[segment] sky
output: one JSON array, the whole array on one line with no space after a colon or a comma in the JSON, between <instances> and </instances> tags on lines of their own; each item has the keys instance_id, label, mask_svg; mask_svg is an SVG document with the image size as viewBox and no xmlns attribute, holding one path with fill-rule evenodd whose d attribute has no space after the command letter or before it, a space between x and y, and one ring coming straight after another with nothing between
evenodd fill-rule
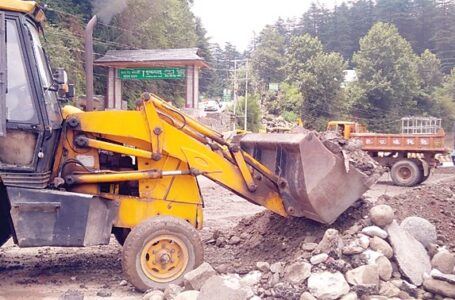
<instances>
[{"instance_id":1,"label":"sky","mask_svg":"<svg viewBox=\"0 0 455 300\"><path fill-rule=\"evenodd\" d=\"M254 33L258 34L267 24L274 24L279 17L285 19L294 17L299 18L310 6L312 0L194 0L193 8L193 12L196 16L200 17L204 26L208 32L208 37L211 37L210 42L219 43L222 47L227 41L236 46L238 50L243 51L248 47L249 42L253 39ZM318 3L331 8L338 0L319 0Z\"/></svg>"}]
</instances>

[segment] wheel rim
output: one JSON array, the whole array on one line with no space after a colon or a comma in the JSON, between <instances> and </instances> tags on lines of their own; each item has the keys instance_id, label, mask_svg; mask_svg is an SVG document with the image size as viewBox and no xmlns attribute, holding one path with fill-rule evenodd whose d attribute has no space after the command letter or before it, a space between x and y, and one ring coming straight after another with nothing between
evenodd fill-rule
<instances>
[{"instance_id":1,"label":"wheel rim","mask_svg":"<svg viewBox=\"0 0 455 300\"><path fill-rule=\"evenodd\" d=\"M148 278L156 282L169 282L174 280L183 274L189 262L189 257L188 250L184 242L178 237L170 235L161 235L154 238L147 243L141 252L141 266L143 271Z\"/></svg>"},{"instance_id":2,"label":"wheel rim","mask_svg":"<svg viewBox=\"0 0 455 300\"><path fill-rule=\"evenodd\" d=\"M412 173L411 169L406 166L402 166L398 171L398 175L404 180L405 180L409 179L412 175Z\"/></svg>"}]
</instances>

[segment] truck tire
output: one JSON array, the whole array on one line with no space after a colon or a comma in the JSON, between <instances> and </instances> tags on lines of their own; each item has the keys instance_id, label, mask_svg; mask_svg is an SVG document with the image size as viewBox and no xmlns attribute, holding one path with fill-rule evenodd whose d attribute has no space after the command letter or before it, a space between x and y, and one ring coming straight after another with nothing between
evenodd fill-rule
<instances>
[{"instance_id":1,"label":"truck tire","mask_svg":"<svg viewBox=\"0 0 455 300\"><path fill-rule=\"evenodd\" d=\"M203 261L203 246L198 233L195 228L188 223L177 218L171 217L158 216L145 221L131 230L124 243L122 264L124 272L131 283L140 291L145 291L152 288L163 289L172 283L177 285L182 283L184 274L198 267Z\"/></svg>"},{"instance_id":2,"label":"truck tire","mask_svg":"<svg viewBox=\"0 0 455 300\"><path fill-rule=\"evenodd\" d=\"M429 178L431 173L429 171L428 175L424 175L424 172L421 168L420 172L421 170L421 178L418 183L419 184L423 183L424 182Z\"/></svg>"},{"instance_id":3,"label":"truck tire","mask_svg":"<svg viewBox=\"0 0 455 300\"><path fill-rule=\"evenodd\" d=\"M404 159L397 162L392 166L391 171L391 177L394 184L400 186L404 186L411 187L416 185L420 183L422 179L422 173L417 163L408 159Z\"/></svg>"}]
</instances>

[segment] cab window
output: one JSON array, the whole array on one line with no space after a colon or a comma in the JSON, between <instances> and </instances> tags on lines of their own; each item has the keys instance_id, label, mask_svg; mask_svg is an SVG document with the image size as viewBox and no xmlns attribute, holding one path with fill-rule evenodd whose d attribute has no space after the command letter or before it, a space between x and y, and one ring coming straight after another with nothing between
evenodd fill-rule
<instances>
[{"instance_id":1,"label":"cab window","mask_svg":"<svg viewBox=\"0 0 455 300\"><path fill-rule=\"evenodd\" d=\"M6 98L7 120L8 122L31 123L35 124L38 123L38 119L34 105L27 76L27 72L24 54L16 21L11 20L7 20L7 74L8 82Z\"/></svg>"},{"instance_id":2,"label":"cab window","mask_svg":"<svg viewBox=\"0 0 455 300\"><path fill-rule=\"evenodd\" d=\"M62 119L60 107L57 98L56 92L51 90L50 89L53 83L51 72L48 64L48 60L46 59L46 55L42 46L37 29L31 23L27 22L26 24L29 31L31 35L33 45L33 49L39 73L43 91L47 114L53 128L59 127L62 123Z\"/></svg>"}]
</instances>

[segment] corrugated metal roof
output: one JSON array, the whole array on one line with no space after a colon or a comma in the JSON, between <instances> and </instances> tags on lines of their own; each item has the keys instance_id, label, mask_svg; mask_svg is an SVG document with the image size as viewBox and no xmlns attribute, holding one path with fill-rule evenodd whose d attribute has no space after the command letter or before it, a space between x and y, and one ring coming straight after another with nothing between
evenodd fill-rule
<instances>
[{"instance_id":1,"label":"corrugated metal roof","mask_svg":"<svg viewBox=\"0 0 455 300\"><path fill-rule=\"evenodd\" d=\"M94 61L98 65L115 65L119 63L125 64L126 63L151 63L158 62L162 63L167 62L178 62L191 64L193 63L200 64L204 66L207 66L203 58L198 55L199 49L197 48L181 48L179 49L153 49L131 50L110 50L102 57Z\"/></svg>"}]
</instances>

